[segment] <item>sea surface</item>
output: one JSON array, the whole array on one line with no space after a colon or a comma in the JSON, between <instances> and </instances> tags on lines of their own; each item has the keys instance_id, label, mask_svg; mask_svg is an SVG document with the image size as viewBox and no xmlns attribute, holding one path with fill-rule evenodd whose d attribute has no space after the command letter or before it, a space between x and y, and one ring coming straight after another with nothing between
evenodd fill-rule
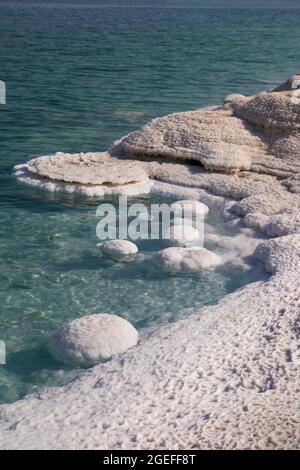
<instances>
[{"instance_id":1,"label":"sea surface","mask_svg":"<svg viewBox=\"0 0 300 470\"><path fill-rule=\"evenodd\" d=\"M49 334L68 320L90 313L104 312L115 313L127 318L138 328L173 320L190 312L190 308L212 303L249 281L251 276L238 270L219 270L194 276L166 276L154 269L149 262L116 263L103 259L96 247L96 208L99 201L89 201L39 192L17 184L11 174L12 166L34 156L50 154L58 151L69 152L105 150L117 138L141 126L151 118L169 113L220 103L227 93L251 94L274 86L300 70L300 9L293 8L298 2L265 1L262 9L262 2L236 1L223 2L179 1L95 1L20 2L0 0L0 77L7 85L7 104L0 107L0 339L6 343L7 365L0 365L0 402L9 402L47 386L63 384L79 372L64 368L49 357L44 346ZM212 223L218 225L217 217ZM141 199L148 204L150 199Z\"/></svg>"}]
</instances>

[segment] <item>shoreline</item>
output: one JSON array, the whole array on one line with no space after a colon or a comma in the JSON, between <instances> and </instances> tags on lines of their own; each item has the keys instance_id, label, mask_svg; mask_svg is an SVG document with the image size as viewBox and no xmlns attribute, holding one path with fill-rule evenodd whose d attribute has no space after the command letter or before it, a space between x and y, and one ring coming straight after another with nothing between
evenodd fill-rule
<instances>
[{"instance_id":1,"label":"shoreline","mask_svg":"<svg viewBox=\"0 0 300 470\"><path fill-rule=\"evenodd\" d=\"M107 187L108 194L134 191L145 185L149 192L197 199L205 203L219 204L232 226L258 231L269 240L256 241L250 248L255 257L262 262L270 278L250 284L228 295L215 305L201 308L187 318L159 327L138 345L121 356L90 369L64 387L49 390L0 407L1 448L8 449L182 449L297 449L300 445L300 396L298 387L300 355L299 309L300 241L299 213L300 201L297 183L298 167L295 162L294 151L299 130L298 124L290 136L290 154L283 158L266 153L251 161L245 153L241 162L236 158L232 159L229 173L170 161L135 157L136 165L149 175L149 181L116 187ZM129 137L135 143L147 143L154 137L143 132ZM52 191L70 183L38 181L39 177L29 175L39 184L52 185ZM235 97L234 106L244 111L244 100ZM273 147L281 156L283 142L271 142ZM215 147L210 147L210 163L215 164ZM237 177L231 170L241 164L243 169ZM252 120L257 119L251 107L245 108ZM218 162L224 170L224 154ZM250 147L256 149L256 143L250 139ZM92 195L91 187L86 186L87 195ZM248 146L247 134L242 146ZM16 174L22 181L23 173ZM262 117L266 110L260 109ZM19 166L16 171L23 172Z\"/></svg>"}]
</instances>

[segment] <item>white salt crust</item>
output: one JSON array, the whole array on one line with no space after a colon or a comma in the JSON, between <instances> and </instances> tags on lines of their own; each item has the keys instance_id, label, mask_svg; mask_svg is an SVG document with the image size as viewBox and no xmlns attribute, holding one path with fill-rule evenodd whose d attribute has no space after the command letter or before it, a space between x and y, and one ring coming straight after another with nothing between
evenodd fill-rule
<instances>
[{"instance_id":1,"label":"white salt crust","mask_svg":"<svg viewBox=\"0 0 300 470\"><path fill-rule=\"evenodd\" d=\"M16 165L14 168L14 174L19 182L33 187L51 192L59 192L82 196L93 197L99 197L111 195L123 195L132 196L150 193L152 184L152 182L148 179L142 182L138 182L134 183L111 186L101 185L70 183L43 178L29 171L27 163L22 165Z\"/></svg>"},{"instance_id":2,"label":"white salt crust","mask_svg":"<svg viewBox=\"0 0 300 470\"><path fill-rule=\"evenodd\" d=\"M70 154L58 153L52 156L44 156L32 159L27 163L27 167L30 172L40 177L67 183L76 183L80 184L112 186L130 184L148 181L148 174L143 168L136 165L134 160L128 160L113 158L108 152L103 152L99 154L95 153L82 153L74 155Z\"/></svg>"},{"instance_id":3,"label":"white salt crust","mask_svg":"<svg viewBox=\"0 0 300 470\"><path fill-rule=\"evenodd\" d=\"M253 283L227 296L215 305L202 308L187 318L158 328L133 349L107 363L96 366L65 387L52 389L0 408L1 449L34 448L95 449L298 449L300 445L300 390L299 386L300 356L299 312L300 308L300 219L299 107L293 106L291 85L289 81L273 92L246 98L241 95L228 97L224 106L157 119L143 129L120 140L110 152L132 152L154 182L142 191L183 199L195 199L209 205L216 204L223 210L225 221L235 229L238 235L215 240L224 254L229 246L234 248L237 258L254 254L270 275L269 279ZM199 160L210 172L200 166L162 160L162 157ZM32 184L32 176L20 171L24 182ZM90 194L95 190L84 187L81 191ZM119 186L116 191L131 191L129 188ZM227 173L239 171L248 168L237 176ZM225 160L236 145L232 159ZM224 142L224 151L218 152ZM216 237L212 231L207 236ZM41 180L36 184L48 184Z\"/></svg>"},{"instance_id":4,"label":"white salt crust","mask_svg":"<svg viewBox=\"0 0 300 470\"><path fill-rule=\"evenodd\" d=\"M48 342L48 349L50 353L58 362L76 367L88 367L105 361L114 355L123 353L128 349L136 345L138 340L138 334L135 328L126 320L115 315L105 314L93 314L76 319L68 323L57 331Z\"/></svg>"},{"instance_id":5,"label":"white salt crust","mask_svg":"<svg viewBox=\"0 0 300 470\"><path fill-rule=\"evenodd\" d=\"M204 248L189 248L171 247L166 249L165 249L158 252L153 255L153 260L156 265L163 270L169 272L195 272L214 267L222 264L222 259L216 254Z\"/></svg>"},{"instance_id":6,"label":"white salt crust","mask_svg":"<svg viewBox=\"0 0 300 470\"><path fill-rule=\"evenodd\" d=\"M138 251L137 247L134 243L127 240L109 240L97 245L97 246L102 252L102 253L114 259L122 258L123 257L135 255Z\"/></svg>"}]
</instances>

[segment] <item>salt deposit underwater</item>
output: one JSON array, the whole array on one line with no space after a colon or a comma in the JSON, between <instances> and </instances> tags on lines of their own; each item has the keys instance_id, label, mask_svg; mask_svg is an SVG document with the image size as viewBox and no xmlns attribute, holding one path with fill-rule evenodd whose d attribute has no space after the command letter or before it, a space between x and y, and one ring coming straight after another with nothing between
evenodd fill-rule
<instances>
[{"instance_id":1,"label":"salt deposit underwater","mask_svg":"<svg viewBox=\"0 0 300 470\"><path fill-rule=\"evenodd\" d=\"M248 271L247 256L253 249L252 230L241 232L225 226L218 207L212 207L206 221L206 247L219 252L225 259L229 254L232 259L213 270L166 273L152 261L153 255L159 250L166 248L164 241L154 240L137 241L140 253L125 257L104 255L97 246L100 241L95 234L99 217L95 214L99 203L110 203L118 208L118 198L110 196L103 199L87 199L59 194L51 204L52 210L50 216L45 217L45 211L36 212L29 220L27 209L22 210L16 223L15 231L10 230L8 224L2 219L9 248L18 247L18 256L7 257L8 276L1 281L9 294L3 305L1 336L6 340L7 354L7 364L0 367L0 400L5 403L14 401L29 393L38 392L48 387L63 385L80 372L78 367L66 367L63 363L54 361L47 353L48 337L69 321L94 313L113 313L125 318L141 331L146 327L152 327L175 320L191 313L192 308L216 302L226 294L261 276L260 270L253 267ZM129 203L142 203L149 207L151 203L160 203L174 200L153 196L129 198ZM46 210L49 203L48 193L34 191L30 194L35 205L35 198L41 198ZM231 245L223 247L225 233ZM236 251L236 242L243 251L242 255ZM28 187L20 188L28 193ZM22 237L18 236L21 228Z\"/></svg>"}]
</instances>

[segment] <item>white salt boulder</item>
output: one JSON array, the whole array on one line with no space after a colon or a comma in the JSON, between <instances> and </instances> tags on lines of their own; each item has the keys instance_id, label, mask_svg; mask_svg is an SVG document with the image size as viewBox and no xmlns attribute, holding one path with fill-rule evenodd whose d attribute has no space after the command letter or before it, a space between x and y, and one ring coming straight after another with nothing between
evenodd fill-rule
<instances>
[{"instance_id":1,"label":"white salt boulder","mask_svg":"<svg viewBox=\"0 0 300 470\"><path fill-rule=\"evenodd\" d=\"M127 321L115 315L105 314L93 314L72 321L61 328L53 335L48 344L48 350L55 360L62 363L78 367L89 367L104 361L116 354L120 354L137 344L138 338L137 330Z\"/></svg>"},{"instance_id":2,"label":"white salt boulder","mask_svg":"<svg viewBox=\"0 0 300 470\"><path fill-rule=\"evenodd\" d=\"M187 247L202 243L201 237L198 231L192 226L188 224L175 224L163 232L163 238L167 243L168 245L176 247Z\"/></svg>"},{"instance_id":3,"label":"white salt boulder","mask_svg":"<svg viewBox=\"0 0 300 470\"><path fill-rule=\"evenodd\" d=\"M212 268L222 264L222 259L216 254L204 248L185 248L171 247L154 253L153 260L156 265L157 266L165 271L172 272L196 272L203 269Z\"/></svg>"},{"instance_id":4,"label":"white salt boulder","mask_svg":"<svg viewBox=\"0 0 300 470\"><path fill-rule=\"evenodd\" d=\"M97 245L97 247L101 250L103 254L113 259L120 259L135 255L138 251L137 246L133 243L127 240L109 240Z\"/></svg>"},{"instance_id":5,"label":"white salt boulder","mask_svg":"<svg viewBox=\"0 0 300 470\"><path fill-rule=\"evenodd\" d=\"M209 208L204 204L199 201L195 200L190 200L186 199L188 200L181 200L177 201L171 205L171 209L177 212L182 216L186 215L190 216L191 215L197 216L197 215L201 216L205 216L209 213Z\"/></svg>"}]
</instances>

